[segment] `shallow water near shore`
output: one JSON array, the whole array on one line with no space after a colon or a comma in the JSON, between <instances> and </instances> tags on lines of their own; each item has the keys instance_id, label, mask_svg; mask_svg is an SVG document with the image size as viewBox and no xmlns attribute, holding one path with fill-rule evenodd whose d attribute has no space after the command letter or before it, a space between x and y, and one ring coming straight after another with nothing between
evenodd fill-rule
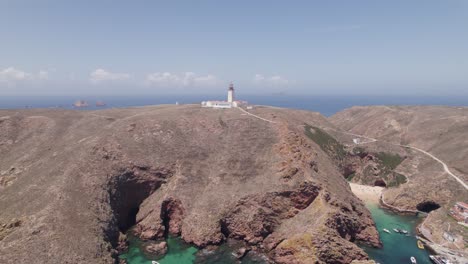
<instances>
[{"instance_id":1,"label":"shallow water near shore","mask_svg":"<svg viewBox=\"0 0 468 264\"><path fill-rule=\"evenodd\" d=\"M383 248L379 249L364 247L363 248L369 256L377 262L383 264L411 263L410 258L413 255L416 259L418 264L428 264L432 263L429 258L429 252L426 250L422 250L417 247L417 240L415 237L416 228L418 223L422 221L421 217L406 215L399 215L385 209L380 208L378 204L370 203L365 204L371 213L376 225L383 243ZM394 228L403 229L409 231L409 236L397 233L392 230ZM383 231L384 228L390 230L390 234Z\"/></svg>"},{"instance_id":2,"label":"shallow water near shore","mask_svg":"<svg viewBox=\"0 0 468 264\"><path fill-rule=\"evenodd\" d=\"M157 260L161 264L189 263L194 263L195 259L195 253L199 250L192 246L185 244L182 240L178 238L174 238L170 237L166 241L168 245L168 251L166 255L161 259L153 258L144 254L141 248L143 246L144 242L133 236L129 235L129 249L127 253L121 255L119 258L126 259L129 264L146 264L151 263L152 260Z\"/></svg>"},{"instance_id":3,"label":"shallow water near shore","mask_svg":"<svg viewBox=\"0 0 468 264\"><path fill-rule=\"evenodd\" d=\"M211 251L205 250L200 250L193 246L183 242L181 238L169 237L166 241L168 245L168 253L161 258L156 258L145 254L142 249L145 242L129 234L129 251L119 256L120 258L126 260L128 264L151 264L152 260L156 260L160 264L210 264L217 264L221 263L226 264L239 264L237 263L248 264L261 264L266 263L261 255L252 254L248 254L239 262L232 253L236 250L234 248L226 244L226 243L220 246L215 250Z\"/></svg>"},{"instance_id":4,"label":"shallow water near shore","mask_svg":"<svg viewBox=\"0 0 468 264\"><path fill-rule=\"evenodd\" d=\"M413 256L417 259L418 264L430 264L429 255L428 251L419 249L416 243L415 233L417 224L421 222L421 217L406 215L399 215L385 209L380 208L376 203L367 203L366 205L372 215L375 222L384 246L382 249L371 248L363 246L363 249L369 254L370 258L381 264L389 264L410 263L410 257ZM235 250L235 248L226 244L221 245L215 251L200 250L193 246L186 244L179 238L171 237L167 239L168 247L168 253L163 257L158 259L144 254L141 248L145 243L134 236L129 235L129 251L119 257L127 260L128 264L150 264L152 260L156 260L161 264L188 264L197 263L212 264L217 263L230 264L239 263L232 254ZM239 262L243 264L266 263L260 255L249 254ZM409 236L393 232L393 228L403 229L409 231ZM388 228L391 232L390 234L383 232L383 228Z\"/></svg>"}]
</instances>

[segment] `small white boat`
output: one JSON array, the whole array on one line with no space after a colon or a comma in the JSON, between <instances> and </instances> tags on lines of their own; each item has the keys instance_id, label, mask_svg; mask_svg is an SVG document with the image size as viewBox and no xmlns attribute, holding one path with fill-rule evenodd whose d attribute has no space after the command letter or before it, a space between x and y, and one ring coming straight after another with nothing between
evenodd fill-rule
<instances>
[{"instance_id":1,"label":"small white boat","mask_svg":"<svg viewBox=\"0 0 468 264\"><path fill-rule=\"evenodd\" d=\"M160 263L156 261L152 261L151 264L160 264Z\"/></svg>"},{"instance_id":2,"label":"small white boat","mask_svg":"<svg viewBox=\"0 0 468 264\"><path fill-rule=\"evenodd\" d=\"M415 258L415 257L412 256L410 259L412 264L417 264L417 262Z\"/></svg>"},{"instance_id":3,"label":"small white boat","mask_svg":"<svg viewBox=\"0 0 468 264\"><path fill-rule=\"evenodd\" d=\"M391 233L389 230L384 228L383 231L387 233Z\"/></svg>"},{"instance_id":4,"label":"small white boat","mask_svg":"<svg viewBox=\"0 0 468 264\"><path fill-rule=\"evenodd\" d=\"M397 233L400 233L400 230L399 229L395 229L394 227L393 231Z\"/></svg>"},{"instance_id":5,"label":"small white boat","mask_svg":"<svg viewBox=\"0 0 468 264\"><path fill-rule=\"evenodd\" d=\"M404 234L408 234L408 231L404 230L400 230L400 232Z\"/></svg>"}]
</instances>

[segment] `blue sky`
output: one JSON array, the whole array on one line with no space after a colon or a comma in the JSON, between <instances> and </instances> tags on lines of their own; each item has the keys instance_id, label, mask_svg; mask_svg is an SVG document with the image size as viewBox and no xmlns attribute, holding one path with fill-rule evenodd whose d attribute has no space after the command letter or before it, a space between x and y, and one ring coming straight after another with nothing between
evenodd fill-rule
<instances>
[{"instance_id":1,"label":"blue sky","mask_svg":"<svg viewBox=\"0 0 468 264\"><path fill-rule=\"evenodd\" d=\"M0 0L0 95L15 94L123 94L212 93L223 90L231 80L245 93L284 92L294 94L380 94L468 95L468 0L384 1L142 1Z\"/></svg>"}]
</instances>

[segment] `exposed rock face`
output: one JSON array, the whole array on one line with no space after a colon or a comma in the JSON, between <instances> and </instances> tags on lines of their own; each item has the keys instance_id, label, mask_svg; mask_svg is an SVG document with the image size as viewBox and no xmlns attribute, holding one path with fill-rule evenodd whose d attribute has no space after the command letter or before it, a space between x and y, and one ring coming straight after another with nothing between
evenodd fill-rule
<instances>
[{"instance_id":1,"label":"exposed rock face","mask_svg":"<svg viewBox=\"0 0 468 264\"><path fill-rule=\"evenodd\" d=\"M145 251L154 256L159 257L157 256L162 256L166 254L168 249L167 247L167 243L164 241L160 242L150 243L145 246Z\"/></svg>"},{"instance_id":2,"label":"exposed rock face","mask_svg":"<svg viewBox=\"0 0 468 264\"><path fill-rule=\"evenodd\" d=\"M330 118L331 122L338 126L341 130L378 139L380 142L362 145L367 151L399 153L407 158L395 170L408 177L408 183L400 185L396 188L389 188L384 193L385 202L400 209L430 212L430 216L426 220L424 226L431 229L434 234L442 234L446 226L440 224L451 220L447 213L456 201L468 201L468 193L464 187L444 171L442 165L421 152L401 147L399 145L408 145L422 149L434 155L446 163L450 170L465 182L468 182L468 128L468 107L418 106L373 106L371 107L352 107L336 114ZM452 224L452 232L467 237L468 232L464 229ZM431 236L427 231L427 237L432 237L433 241L439 244L444 244L448 242L439 235ZM350 142L351 138L341 135L342 142Z\"/></svg>"},{"instance_id":3,"label":"exposed rock face","mask_svg":"<svg viewBox=\"0 0 468 264\"><path fill-rule=\"evenodd\" d=\"M306 182L301 185L298 191L288 191L277 193L268 193L260 197L256 196L248 196L240 200L221 221L221 229L224 235L228 237L244 240L250 244L257 244L274 231L277 226L281 223L281 220L294 217L299 211L308 207L312 201L316 198L319 193L320 188L310 183Z\"/></svg>"},{"instance_id":4,"label":"exposed rock face","mask_svg":"<svg viewBox=\"0 0 468 264\"><path fill-rule=\"evenodd\" d=\"M161 211L161 217L165 225L165 228L168 233L174 235L180 235L181 231L181 227L184 214L182 205L180 200L176 200L170 198L163 201Z\"/></svg>"},{"instance_id":5,"label":"exposed rock face","mask_svg":"<svg viewBox=\"0 0 468 264\"><path fill-rule=\"evenodd\" d=\"M126 246L120 234L133 225L137 234L144 239L159 239L168 234L180 235L185 241L201 247L218 244L229 238L241 240L254 250L261 249L278 263L349 263L354 259L366 259L365 253L352 242L361 241L376 246L380 245L377 231L366 208L352 193L334 160L304 134L304 123L320 126L333 126L320 114L303 111L257 107L254 111L257 115L273 119L277 123L269 123L244 114L236 108L220 111L192 106L161 106L140 108L93 111L37 110L13 111L0 110L0 171L15 178L0 186L0 222L5 223L10 219L23 217L27 220L4 236L0 250L0 263L36 262L45 263L115 263L118 251Z\"/></svg>"},{"instance_id":6,"label":"exposed rock face","mask_svg":"<svg viewBox=\"0 0 468 264\"><path fill-rule=\"evenodd\" d=\"M22 221L18 219L14 218L15 219L12 219L6 223L4 223L0 222L0 241L1 241L8 235L12 232L15 230L13 229L20 227L22 223Z\"/></svg>"},{"instance_id":7,"label":"exposed rock face","mask_svg":"<svg viewBox=\"0 0 468 264\"><path fill-rule=\"evenodd\" d=\"M330 118L331 122L338 126L341 130L379 139L383 141L376 144L370 144L360 146L379 151L399 152L408 157L397 169L410 178L409 187L401 186L397 191L387 193L388 201L394 200L396 205L415 209L417 204L427 199L443 204L450 203L456 200L466 200L467 194L454 179L443 173L442 165L425 155L419 152L402 148L391 144L400 144L409 145L423 149L431 153L448 164L451 170L459 176L466 182L468 181L468 163L464 162L468 159L468 137L466 132L468 128L468 108L464 107L406 106L376 106L372 107L352 107L336 114ZM436 191L440 186L442 181L446 190L451 190L450 194ZM397 195L401 194L404 189L405 195Z\"/></svg>"}]
</instances>

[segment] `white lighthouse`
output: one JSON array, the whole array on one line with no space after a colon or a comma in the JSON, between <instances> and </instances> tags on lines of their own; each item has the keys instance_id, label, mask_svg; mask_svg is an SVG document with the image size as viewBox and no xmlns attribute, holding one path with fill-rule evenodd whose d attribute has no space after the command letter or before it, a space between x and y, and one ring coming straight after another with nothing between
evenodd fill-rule
<instances>
[{"instance_id":1,"label":"white lighthouse","mask_svg":"<svg viewBox=\"0 0 468 264\"><path fill-rule=\"evenodd\" d=\"M227 100L229 103L233 103L235 99L234 94L234 87L232 82L229 86L228 92L228 96Z\"/></svg>"},{"instance_id":2,"label":"white lighthouse","mask_svg":"<svg viewBox=\"0 0 468 264\"><path fill-rule=\"evenodd\" d=\"M202 107L217 108L225 108L240 107L244 105L246 105L249 103L246 101L240 101L235 99L233 82L229 85L228 92L227 101L202 101L201 104Z\"/></svg>"}]
</instances>

